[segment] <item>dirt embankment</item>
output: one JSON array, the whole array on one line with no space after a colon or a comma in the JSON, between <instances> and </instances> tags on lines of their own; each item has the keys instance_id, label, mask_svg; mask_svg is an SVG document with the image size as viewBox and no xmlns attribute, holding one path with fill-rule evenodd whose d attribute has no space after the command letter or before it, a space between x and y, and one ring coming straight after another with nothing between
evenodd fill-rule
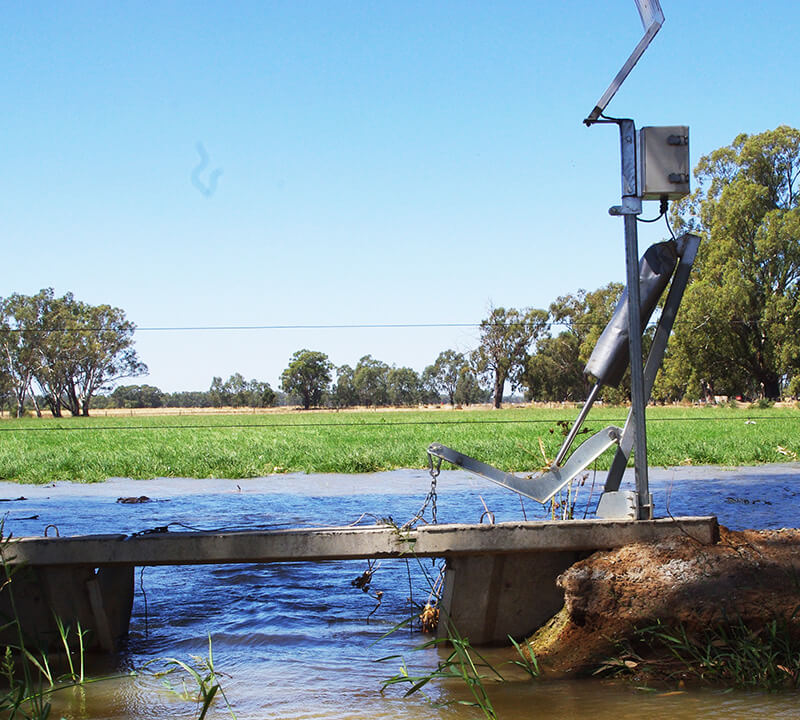
<instances>
[{"instance_id":1,"label":"dirt embankment","mask_svg":"<svg viewBox=\"0 0 800 720\"><path fill-rule=\"evenodd\" d=\"M720 527L720 543L710 546L702 545L687 535L678 535L656 544L637 544L610 551L598 552L572 566L559 577L558 583L565 593L565 605L561 612L535 634L530 640L543 671L552 673L577 672L594 669L612 655L618 642L632 636L635 630L660 621L667 625L681 624L691 634L728 620L741 620L754 629L774 618L783 618L800 634L800 529L734 532Z\"/></svg>"}]
</instances>

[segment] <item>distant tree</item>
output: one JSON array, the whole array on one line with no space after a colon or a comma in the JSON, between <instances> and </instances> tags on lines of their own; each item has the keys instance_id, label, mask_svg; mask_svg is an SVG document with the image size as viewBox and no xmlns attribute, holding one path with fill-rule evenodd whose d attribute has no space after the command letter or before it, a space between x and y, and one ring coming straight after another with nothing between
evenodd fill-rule
<instances>
[{"instance_id":1,"label":"distant tree","mask_svg":"<svg viewBox=\"0 0 800 720\"><path fill-rule=\"evenodd\" d=\"M437 390L446 394L451 405L455 405L455 395L464 369L468 367L468 361L464 355L451 349L440 352L432 367L432 372Z\"/></svg>"},{"instance_id":2,"label":"distant tree","mask_svg":"<svg viewBox=\"0 0 800 720\"><path fill-rule=\"evenodd\" d=\"M295 394L301 398L304 409L309 409L311 405L318 406L331 381L331 372L333 367L325 353L303 349L294 353L287 368L283 372L281 378L281 386L285 392Z\"/></svg>"},{"instance_id":3,"label":"distant tree","mask_svg":"<svg viewBox=\"0 0 800 720\"><path fill-rule=\"evenodd\" d=\"M230 400L230 405L235 408L249 406L250 396L249 390L247 382L242 374L237 372L232 375L225 384L225 390Z\"/></svg>"},{"instance_id":4,"label":"distant tree","mask_svg":"<svg viewBox=\"0 0 800 720\"><path fill-rule=\"evenodd\" d=\"M352 407L358 403L358 397L354 382L354 369L346 364L336 368L336 382L332 390L330 398L332 405L337 408L346 407Z\"/></svg>"},{"instance_id":5,"label":"distant tree","mask_svg":"<svg viewBox=\"0 0 800 720\"><path fill-rule=\"evenodd\" d=\"M489 317L480 323L480 345L472 354L473 364L478 373L491 378L493 387L493 400L495 409L501 407L505 382L510 381L513 390L521 384L528 359L528 352L530 347L547 327L548 315L545 311L537 309L525 309L521 311L513 308L507 309L500 307L491 309Z\"/></svg>"},{"instance_id":6,"label":"distant tree","mask_svg":"<svg viewBox=\"0 0 800 720\"><path fill-rule=\"evenodd\" d=\"M413 369L406 367L396 368L392 367L387 374L387 388L390 404L400 406L409 406L418 404L420 397L420 379L418 374Z\"/></svg>"},{"instance_id":7,"label":"distant tree","mask_svg":"<svg viewBox=\"0 0 800 720\"><path fill-rule=\"evenodd\" d=\"M388 383L389 366L385 363L375 359L369 354L359 359L354 372L353 382L357 393L360 404L367 406L384 406L389 404Z\"/></svg>"},{"instance_id":8,"label":"distant tree","mask_svg":"<svg viewBox=\"0 0 800 720\"><path fill-rule=\"evenodd\" d=\"M701 158L694 172L699 187L674 209L674 220L680 227L700 233L703 237L691 281L684 298L665 367L665 379L673 385L681 385L689 396L718 394L775 397L800 374L800 130L785 125L757 135L739 134L731 144Z\"/></svg>"},{"instance_id":9,"label":"distant tree","mask_svg":"<svg viewBox=\"0 0 800 720\"><path fill-rule=\"evenodd\" d=\"M261 408L266 407L270 407L276 404L276 393L267 382L259 381L255 379L251 379L247 384L248 401L247 406L252 407Z\"/></svg>"},{"instance_id":10,"label":"distant tree","mask_svg":"<svg viewBox=\"0 0 800 720\"><path fill-rule=\"evenodd\" d=\"M140 361L133 346L134 324L126 319L124 311L107 305L92 306L78 301L75 308L75 315L80 331L71 335L73 341L68 348L68 353L72 354L71 371L68 375L65 402L71 413L88 416L91 397L98 391L109 387L120 379L147 374L147 366Z\"/></svg>"},{"instance_id":11,"label":"distant tree","mask_svg":"<svg viewBox=\"0 0 800 720\"><path fill-rule=\"evenodd\" d=\"M241 373L232 374L225 382L221 376L214 376L208 392L193 392L173 393L165 398L165 403L177 407L247 407L254 408L269 407L276 404L276 394L269 384L255 379L245 380Z\"/></svg>"},{"instance_id":12,"label":"distant tree","mask_svg":"<svg viewBox=\"0 0 800 720\"><path fill-rule=\"evenodd\" d=\"M420 376L420 402L427 403L432 403L436 404L441 403L442 398L437 385L436 372L433 365L427 365L424 369Z\"/></svg>"},{"instance_id":13,"label":"distant tree","mask_svg":"<svg viewBox=\"0 0 800 720\"><path fill-rule=\"evenodd\" d=\"M125 386L119 386L111 393L109 397L112 402L114 407L121 408L158 408L163 406L164 395L159 388L147 385L129 385Z\"/></svg>"},{"instance_id":14,"label":"distant tree","mask_svg":"<svg viewBox=\"0 0 800 720\"><path fill-rule=\"evenodd\" d=\"M492 398L491 391L481 386L479 379L475 372L467 364L461 370L454 395L455 402L462 405L468 405L487 402Z\"/></svg>"},{"instance_id":15,"label":"distant tree","mask_svg":"<svg viewBox=\"0 0 800 720\"><path fill-rule=\"evenodd\" d=\"M44 322L48 331L41 349L41 363L34 374L54 414L58 416L63 406L73 415L88 416L91 399L96 392L106 389L120 379L145 374L148 369L139 359L133 346L134 324L126 319L124 311L107 305L94 306L75 300L71 292L53 300Z\"/></svg>"},{"instance_id":16,"label":"distant tree","mask_svg":"<svg viewBox=\"0 0 800 720\"><path fill-rule=\"evenodd\" d=\"M563 332L567 332L577 340L578 361L585 365L589 358L600 335L609 321L623 292L624 285L613 282L590 292L580 288L575 294L560 296L550 304L549 309L552 325L563 327Z\"/></svg>"},{"instance_id":17,"label":"distant tree","mask_svg":"<svg viewBox=\"0 0 800 720\"><path fill-rule=\"evenodd\" d=\"M223 381L221 376L213 376L211 384L208 393L212 406L220 408L232 405L231 404L231 398L225 383Z\"/></svg>"},{"instance_id":18,"label":"distant tree","mask_svg":"<svg viewBox=\"0 0 800 720\"><path fill-rule=\"evenodd\" d=\"M577 400L586 396L587 381L583 372L584 364L580 359L580 340L571 332L562 332L558 336L541 338L537 344L536 352L529 358L523 381L527 389L526 397L531 400L550 401Z\"/></svg>"},{"instance_id":19,"label":"distant tree","mask_svg":"<svg viewBox=\"0 0 800 720\"><path fill-rule=\"evenodd\" d=\"M212 400L211 393L202 391L182 391L178 392L165 394L163 404L166 407L183 408L191 408L214 407Z\"/></svg>"},{"instance_id":20,"label":"distant tree","mask_svg":"<svg viewBox=\"0 0 800 720\"><path fill-rule=\"evenodd\" d=\"M578 400L587 396L593 380L582 372L600 335L612 316L623 290L623 284L610 283L591 292L581 289L575 293L558 297L549 307L552 326L564 328L557 336L540 339L526 369L524 381L529 399L549 401ZM601 397L608 402L621 402L629 393L629 374L627 374L618 388L604 386ZM645 347L649 346L647 336L644 340Z\"/></svg>"}]
</instances>

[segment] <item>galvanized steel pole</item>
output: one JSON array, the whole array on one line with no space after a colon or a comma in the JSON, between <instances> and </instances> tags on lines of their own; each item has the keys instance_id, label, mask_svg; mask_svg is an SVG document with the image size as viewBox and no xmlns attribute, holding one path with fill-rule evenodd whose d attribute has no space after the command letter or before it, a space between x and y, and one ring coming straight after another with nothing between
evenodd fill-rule
<instances>
[{"instance_id":1,"label":"galvanized steel pole","mask_svg":"<svg viewBox=\"0 0 800 720\"><path fill-rule=\"evenodd\" d=\"M629 342L631 378L631 397L634 434L634 455L636 490L639 502L639 519L650 519L652 515L652 504L649 492L645 410L646 403L645 398L641 333L637 221L636 216L625 214L624 219L628 296Z\"/></svg>"},{"instance_id":2,"label":"galvanized steel pole","mask_svg":"<svg viewBox=\"0 0 800 720\"><path fill-rule=\"evenodd\" d=\"M652 503L649 491L645 415L645 401L642 347L641 338L642 334L640 304L637 216L641 211L642 206L637 185L636 132L633 120L623 119L618 121L620 131L622 174L622 205L612 209L612 213L624 216L625 249L627 278L628 334L631 377L631 398L634 435L634 455L636 490L638 498L638 519L652 518Z\"/></svg>"}]
</instances>

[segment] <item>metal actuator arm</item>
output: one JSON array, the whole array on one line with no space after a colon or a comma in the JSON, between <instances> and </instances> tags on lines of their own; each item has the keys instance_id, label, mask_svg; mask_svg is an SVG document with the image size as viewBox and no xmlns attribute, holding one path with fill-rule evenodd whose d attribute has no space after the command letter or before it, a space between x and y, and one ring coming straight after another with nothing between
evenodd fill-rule
<instances>
[{"instance_id":1,"label":"metal actuator arm","mask_svg":"<svg viewBox=\"0 0 800 720\"><path fill-rule=\"evenodd\" d=\"M509 489L529 497L541 503L545 503L557 492L566 485L612 445L618 444L622 432L619 427L609 426L592 436L577 449L563 467L554 466L542 473L520 477L503 471L437 443L432 443L427 450L429 454L488 479Z\"/></svg>"}]
</instances>

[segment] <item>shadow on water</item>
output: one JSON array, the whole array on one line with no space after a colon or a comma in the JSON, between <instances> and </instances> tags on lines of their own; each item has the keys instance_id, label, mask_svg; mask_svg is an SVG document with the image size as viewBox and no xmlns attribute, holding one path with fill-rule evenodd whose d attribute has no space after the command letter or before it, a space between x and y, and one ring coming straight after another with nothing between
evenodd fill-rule
<instances>
[{"instance_id":1,"label":"shadow on water","mask_svg":"<svg viewBox=\"0 0 800 720\"><path fill-rule=\"evenodd\" d=\"M377 639L409 614L409 597L423 603L428 593L422 574L403 560L383 561L373 578L371 594L361 592L351 584L365 570L365 561L145 568L136 574L136 593L128 647L114 661L92 671L141 669L150 659L169 656L183 658L207 653L208 633L212 634L215 664L223 672L222 683L240 720L271 718L479 718L476 709L454 704L436 708L417 695L405 700L398 691L379 694L381 680L397 672L400 660L375 663L382 656L402 655L414 670L433 669L437 653L412 651L422 638L402 630L375 644ZM416 513L431 481L425 471L413 470L354 476L289 475L249 480L113 480L103 484L34 487L0 483L0 497L27 499L6 503L6 533L42 536L45 526L55 524L62 536L89 533L132 533L169 525L171 531L303 527L349 524L361 517L366 525L389 516L401 523ZM499 718L639 718L643 715L680 718L796 718L796 696L701 690L689 692L641 692L627 684L598 681L529 682L504 668L513 655L506 650L489 652L491 661L515 681L488 687ZM735 469L698 467L652 470L651 483L658 515L717 515L722 523L734 529L800 526L800 465L796 464ZM195 709L148 673L99 683L64 693L54 715L71 719L191 718ZM523 519L518 496L461 472L445 472L439 479L438 514L439 522L479 522L485 502L499 521ZM433 689L433 701L467 700L463 687L446 684ZM595 504L604 477L599 473L581 487L576 509L583 515L592 479L596 482L589 509ZM547 513L527 499L523 506L529 519L544 519ZM145 495L152 501L139 504L117 504L118 497ZM383 593L379 608L368 618L376 605L375 590ZM222 705L212 717L225 717Z\"/></svg>"}]
</instances>

